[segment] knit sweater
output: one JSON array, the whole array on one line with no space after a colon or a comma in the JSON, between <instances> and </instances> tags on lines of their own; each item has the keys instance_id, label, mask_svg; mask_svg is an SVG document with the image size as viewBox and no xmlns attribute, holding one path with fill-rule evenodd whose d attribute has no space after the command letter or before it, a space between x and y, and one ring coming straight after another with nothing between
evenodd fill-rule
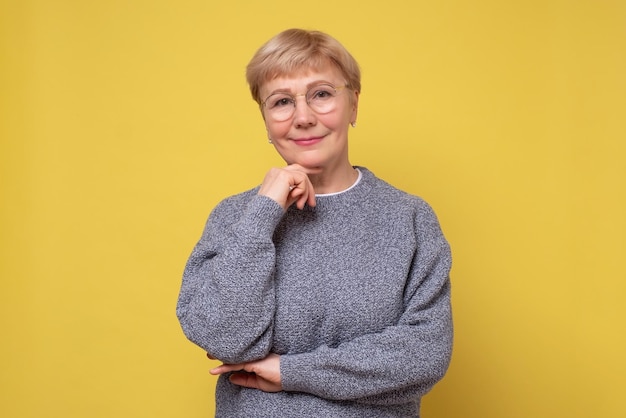
<instances>
[{"instance_id":1,"label":"knit sweater","mask_svg":"<svg viewBox=\"0 0 626 418\"><path fill-rule=\"evenodd\" d=\"M449 273L451 262L450 250L432 208L421 199L394 188L363 167L358 167L363 176L355 186L339 194L317 196L317 206L298 210L294 205L286 210L270 198L258 195L258 188L224 199L211 213L201 238L193 250L185 269L177 307L178 318L187 337L214 357L226 363L240 363L264 358L270 353L279 354L283 391L275 393L240 387L229 382L227 374L219 377L216 392L216 417L419 417L420 399L446 372L452 351L452 326Z\"/></svg>"}]
</instances>

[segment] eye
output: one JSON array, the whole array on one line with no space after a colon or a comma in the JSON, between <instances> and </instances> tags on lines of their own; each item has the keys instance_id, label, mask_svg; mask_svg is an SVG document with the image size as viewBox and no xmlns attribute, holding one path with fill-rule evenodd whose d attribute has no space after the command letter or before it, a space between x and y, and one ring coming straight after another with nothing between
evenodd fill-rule
<instances>
[{"instance_id":1,"label":"eye","mask_svg":"<svg viewBox=\"0 0 626 418\"><path fill-rule=\"evenodd\" d=\"M334 97L336 93L333 87L326 85L322 85L324 86L319 86L312 89L309 95L310 98L309 101L324 101Z\"/></svg>"},{"instance_id":2,"label":"eye","mask_svg":"<svg viewBox=\"0 0 626 418\"><path fill-rule=\"evenodd\" d=\"M291 96L283 94L274 94L269 97L266 101L266 106L270 109L277 109L289 106L293 106L295 100Z\"/></svg>"}]
</instances>

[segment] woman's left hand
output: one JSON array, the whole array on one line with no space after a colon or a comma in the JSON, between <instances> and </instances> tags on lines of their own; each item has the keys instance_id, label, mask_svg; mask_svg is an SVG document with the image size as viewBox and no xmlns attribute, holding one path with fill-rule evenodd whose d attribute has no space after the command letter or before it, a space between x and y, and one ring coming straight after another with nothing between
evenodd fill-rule
<instances>
[{"instance_id":1,"label":"woman's left hand","mask_svg":"<svg viewBox=\"0 0 626 418\"><path fill-rule=\"evenodd\" d=\"M229 379L234 384L245 387L258 389L267 392L278 392L282 390L280 371L280 356L276 354L269 354L266 358L252 362L235 364L223 364L211 370L210 373L214 375L218 375L229 372L233 372Z\"/></svg>"}]
</instances>

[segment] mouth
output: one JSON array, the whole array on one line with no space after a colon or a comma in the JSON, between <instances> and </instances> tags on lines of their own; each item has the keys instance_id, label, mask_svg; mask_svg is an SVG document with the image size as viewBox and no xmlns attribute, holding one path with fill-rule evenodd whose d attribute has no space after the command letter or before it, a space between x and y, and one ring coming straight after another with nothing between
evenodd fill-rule
<instances>
[{"instance_id":1,"label":"mouth","mask_svg":"<svg viewBox=\"0 0 626 418\"><path fill-rule=\"evenodd\" d=\"M324 137L322 136L316 136L314 137L295 138L291 140L297 145L302 146L309 146L314 145L322 141Z\"/></svg>"}]
</instances>

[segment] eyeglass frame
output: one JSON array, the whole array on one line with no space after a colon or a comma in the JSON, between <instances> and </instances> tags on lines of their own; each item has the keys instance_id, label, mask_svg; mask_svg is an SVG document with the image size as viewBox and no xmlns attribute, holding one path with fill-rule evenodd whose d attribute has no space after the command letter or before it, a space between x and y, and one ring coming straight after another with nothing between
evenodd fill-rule
<instances>
[{"instance_id":1,"label":"eyeglass frame","mask_svg":"<svg viewBox=\"0 0 626 418\"><path fill-rule=\"evenodd\" d=\"M304 96L307 104L312 111L318 114L326 114L315 111L311 106L307 97L310 91L321 86L327 86L332 88L337 94L345 89L350 89L349 85L335 86L329 83L320 83L314 85L307 89L306 93L293 94L286 92L282 92L278 91L273 93L266 97L266 98L261 104L261 109L267 109L267 103L270 98L274 95L279 94L283 94L292 98L293 100L293 112L295 112L297 105L296 98L300 96ZM293 113L288 117L282 121L286 121L295 114Z\"/></svg>"}]
</instances>

